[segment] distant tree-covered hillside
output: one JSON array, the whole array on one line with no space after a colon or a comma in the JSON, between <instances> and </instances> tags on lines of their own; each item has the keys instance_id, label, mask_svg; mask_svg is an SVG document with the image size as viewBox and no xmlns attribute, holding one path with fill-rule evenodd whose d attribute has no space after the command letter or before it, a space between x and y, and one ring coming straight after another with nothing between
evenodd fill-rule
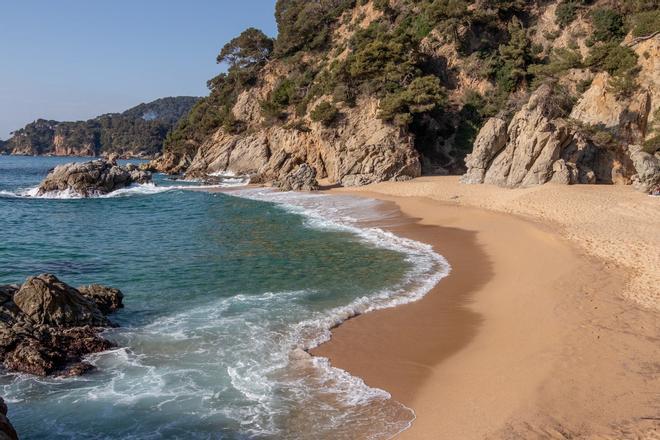
<instances>
[{"instance_id":1,"label":"distant tree-covered hillside","mask_svg":"<svg viewBox=\"0 0 660 440\"><path fill-rule=\"evenodd\" d=\"M66 122L39 119L14 132L9 140L0 145L0 152L3 149L12 154L40 155L97 155L115 153L125 156L154 156L162 150L163 142L168 133L181 118L186 115L199 99L195 97L167 97L148 103L143 103L122 113L105 114L86 121Z\"/></svg>"}]
</instances>

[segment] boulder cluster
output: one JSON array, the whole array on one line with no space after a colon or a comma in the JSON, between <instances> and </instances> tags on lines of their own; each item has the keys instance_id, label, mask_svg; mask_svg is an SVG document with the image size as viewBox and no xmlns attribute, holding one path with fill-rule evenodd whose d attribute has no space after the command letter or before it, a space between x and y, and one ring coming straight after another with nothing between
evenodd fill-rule
<instances>
[{"instance_id":1,"label":"boulder cluster","mask_svg":"<svg viewBox=\"0 0 660 440\"><path fill-rule=\"evenodd\" d=\"M70 163L58 166L40 183L37 194L42 195L53 192L70 191L85 197L107 194L116 190L127 187L133 184L142 184L151 182L152 178L151 173L140 169L135 165L129 164L125 166L118 165L114 157L81 163Z\"/></svg>"},{"instance_id":2,"label":"boulder cluster","mask_svg":"<svg viewBox=\"0 0 660 440\"><path fill-rule=\"evenodd\" d=\"M105 316L122 307L123 294L119 290L98 285L84 286L77 289L70 286L51 274L43 274L30 277L21 285L0 285L0 360L6 370L42 376L52 375L63 376L74 376L82 374L94 368L81 360L85 355L110 349L114 344L98 335L100 331L113 325Z\"/></svg>"},{"instance_id":3,"label":"boulder cluster","mask_svg":"<svg viewBox=\"0 0 660 440\"><path fill-rule=\"evenodd\" d=\"M304 162L296 168L296 169L285 176L281 179L275 182L275 184L281 191L314 191L320 189L316 177L316 170Z\"/></svg>"}]
</instances>

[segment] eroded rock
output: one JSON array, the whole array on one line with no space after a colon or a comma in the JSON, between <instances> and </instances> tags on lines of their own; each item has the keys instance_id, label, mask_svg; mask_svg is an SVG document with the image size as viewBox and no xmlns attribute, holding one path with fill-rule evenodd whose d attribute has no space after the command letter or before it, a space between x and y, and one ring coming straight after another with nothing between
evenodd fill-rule
<instances>
[{"instance_id":1,"label":"eroded rock","mask_svg":"<svg viewBox=\"0 0 660 440\"><path fill-rule=\"evenodd\" d=\"M288 174L282 179L276 182L276 186L283 191L314 191L320 189L316 177L316 171L307 164L303 163L296 169Z\"/></svg>"},{"instance_id":2,"label":"eroded rock","mask_svg":"<svg viewBox=\"0 0 660 440\"><path fill-rule=\"evenodd\" d=\"M68 376L83 374L94 367L81 361L85 355L110 349L115 345L99 336L99 332L104 328L112 325L105 315L121 307L123 296L119 290L98 285L86 286L81 288L85 294L61 281L51 274L43 274L38 276L30 277L20 286L0 286L0 359L6 369L41 376L53 375Z\"/></svg>"},{"instance_id":3,"label":"eroded rock","mask_svg":"<svg viewBox=\"0 0 660 440\"><path fill-rule=\"evenodd\" d=\"M71 163L58 166L42 181L38 188L37 194L41 195L52 192L70 191L85 197L109 193L136 183L142 184L151 182L151 173L140 169L135 165L120 166L114 160L101 159L82 163Z\"/></svg>"}]
</instances>

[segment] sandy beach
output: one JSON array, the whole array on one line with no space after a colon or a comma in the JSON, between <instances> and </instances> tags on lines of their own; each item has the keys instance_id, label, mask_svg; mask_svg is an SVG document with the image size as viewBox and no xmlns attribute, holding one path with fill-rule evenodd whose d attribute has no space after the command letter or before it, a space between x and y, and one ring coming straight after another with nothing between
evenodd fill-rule
<instances>
[{"instance_id":1,"label":"sandy beach","mask_svg":"<svg viewBox=\"0 0 660 440\"><path fill-rule=\"evenodd\" d=\"M394 398L413 409L418 418L398 439L567 438L660 438L660 232L660 202L624 186L545 186L514 190L485 186L459 185L457 177L426 177L407 182L384 183L357 189L331 191L381 199L388 214L379 226L401 235L432 244L452 264L453 272L420 302L355 317L334 330L332 340L312 352L330 358L333 364L363 378L367 384L389 391Z\"/></svg>"}]
</instances>

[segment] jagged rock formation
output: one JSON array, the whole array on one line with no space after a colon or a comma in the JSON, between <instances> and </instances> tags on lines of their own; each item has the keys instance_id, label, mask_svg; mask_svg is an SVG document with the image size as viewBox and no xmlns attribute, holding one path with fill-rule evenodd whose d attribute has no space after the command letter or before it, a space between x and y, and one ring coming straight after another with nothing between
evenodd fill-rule
<instances>
[{"instance_id":1,"label":"jagged rock formation","mask_svg":"<svg viewBox=\"0 0 660 440\"><path fill-rule=\"evenodd\" d=\"M65 376L79 375L94 368L80 359L87 354L108 350L113 347L112 343L97 335L101 329L112 325L105 315L121 306L122 293L115 289L98 286L89 286L81 288L82 292L61 281L51 274L43 274L38 276L30 277L21 286L13 285L0 286L0 360L6 369L41 376L55 374Z\"/></svg>"},{"instance_id":2,"label":"jagged rock formation","mask_svg":"<svg viewBox=\"0 0 660 440\"><path fill-rule=\"evenodd\" d=\"M12 133L12 137L2 145L0 140L0 152L5 151L11 154L20 155L85 156L95 156L114 153L124 157L153 157L162 150L163 142L167 134L183 115L187 114L199 98L191 97L160 98L153 102L141 104L122 113L102 115L88 121L64 122L40 119Z\"/></svg>"},{"instance_id":3,"label":"jagged rock formation","mask_svg":"<svg viewBox=\"0 0 660 440\"><path fill-rule=\"evenodd\" d=\"M0 440L18 440L18 436L13 426L7 417L8 410L7 406L2 397L0 397Z\"/></svg>"},{"instance_id":4,"label":"jagged rock formation","mask_svg":"<svg viewBox=\"0 0 660 440\"><path fill-rule=\"evenodd\" d=\"M303 162L303 164L280 180L275 182L275 184L281 191L314 191L320 189L316 177L316 170Z\"/></svg>"},{"instance_id":5,"label":"jagged rock formation","mask_svg":"<svg viewBox=\"0 0 660 440\"><path fill-rule=\"evenodd\" d=\"M37 195L43 195L51 192L70 191L85 197L102 194L106 194L116 190L137 183L142 184L151 182L151 174L147 171L140 170L136 165L119 166L113 158L80 163L71 163L58 166L42 181L38 188Z\"/></svg>"},{"instance_id":6,"label":"jagged rock formation","mask_svg":"<svg viewBox=\"0 0 660 440\"><path fill-rule=\"evenodd\" d=\"M368 100L360 104L337 123L337 127L329 129L319 123L311 122L307 130L292 129L288 127L275 126L246 135L235 135L219 130L201 146L186 170L186 176L201 177L209 173L228 171L237 174L258 175L262 181L274 181L283 179L299 163L307 163L315 169L319 178L326 178L347 186L371 183L386 180L403 180L422 175L419 159L410 136L401 133L398 128L384 123L375 117L378 109L376 100ZM250 106L259 99L255 94L263 91L251 90L240 97L233 111L245 120L250 113ZM249 123L258 124L262 116L257 113Z\"/></svg>"},{"instance_id":7,"label":"jagged rock formation","mask_svg":"<svg viewBox=\"0 0 660 440\"><path fill-rule=\"evenodd\" d=\"M486 183L510 187L535 185L549 182L565 184L584 183L605 183L628 184L634 181L639 189L647 192L654 190L659 179L656 154L645 152L639 144L653 136L653 116L660 106L660 71L657 66L660 55L660 37L643 41L634 48L641 58L654 61L642 64L638 74L639 88L628 97L617 96L608 84L610 79L606 72L595 76L590 86L569 114L561 109L562 103L558 102L556 84L545 84L535 91L508 124L502 119L492 118L481 129L475 142L473 152L466 157L467 172L462 178L463 183Z\"/></svg>"}]
</instances>

